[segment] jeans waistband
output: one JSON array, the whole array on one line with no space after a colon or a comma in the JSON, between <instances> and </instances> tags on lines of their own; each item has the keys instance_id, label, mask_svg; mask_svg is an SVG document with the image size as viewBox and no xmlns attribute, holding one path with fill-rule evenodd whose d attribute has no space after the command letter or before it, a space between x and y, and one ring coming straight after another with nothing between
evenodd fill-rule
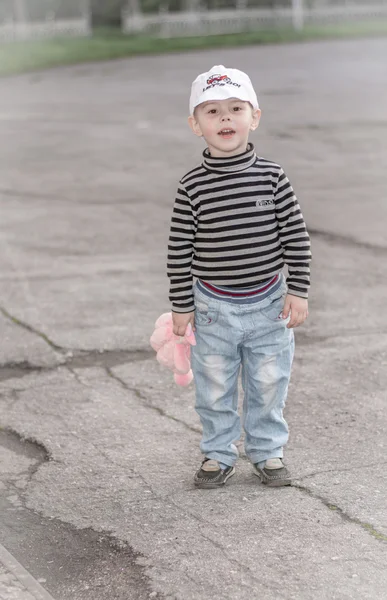
<instances>
[{"instance_id":1,"label":"jeans waistband","mask_svg":"<svg viewBox=\"0 0 387 600\"><path fill-rule=\"evenodd\" d=\"M284 278L283 274L281 273L265 282L261 282L258 287L250 288L245 288L239 289L216 286L202 280L198 279L196 285L196 289L210 298L220 301L225 301L229 303L242 304L249 304L259 302L269 296L278 289L282 285Z\"/></svg>"}]
</instances>

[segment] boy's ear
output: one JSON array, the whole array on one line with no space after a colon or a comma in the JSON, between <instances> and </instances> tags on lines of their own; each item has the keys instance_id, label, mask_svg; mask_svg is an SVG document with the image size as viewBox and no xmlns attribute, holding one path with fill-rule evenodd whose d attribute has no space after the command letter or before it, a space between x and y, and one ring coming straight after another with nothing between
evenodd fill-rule
<instances>
[{"instance_id":1,"label":"boy's ear","mask_svg":"<svg viewBox=\"0 0 387 600\"><path fill-rule=\"evenodd\" d=\"M199 124L193 115L192 115L188 117L188 122L190 127L194 134L200 137L203 135L200 127Z\"/></svg>"},{"instance_id":2,"label":"boy's ear","mask_svg":"<svg viewBox=\"0 0 387 600\"><path fill-rule=\"evenodd\" d=\"M259 109L257 109L253 111L253 117L252 122L250 128L251 131L253 131L258 127L260 120L261 114L261 110Z\"/></svg>"}]
</instances>

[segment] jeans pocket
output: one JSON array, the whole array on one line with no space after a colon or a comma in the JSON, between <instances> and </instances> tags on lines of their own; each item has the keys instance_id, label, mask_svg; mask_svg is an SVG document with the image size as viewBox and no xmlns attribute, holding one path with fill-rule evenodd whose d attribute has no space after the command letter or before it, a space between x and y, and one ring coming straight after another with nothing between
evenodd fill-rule
<instances>
[{"instance_id":1,"label":"jeans pocket","mask_svg":"<svg viewBox=\"0 0 387 600\"><path fill-rule=\"evenodd\" d=\"M270 304L260 310L261 314L267 319L272 322L274 322L282 320L281 316L280 316L284 307L285 299L287 292L282 289L281 291L281 295L273 294L273 298L271 300Z\"/></svg>"},{"instance_id":2,"label":"jeans pocket","mask_svg":"<svg viewBox=\"0 0 387 600\"><path fill-rule=\"evenodd\" d=\"M210 301L195 298L195 326L208 326L215 323L218 317L218 310L216 306Z\"/></svg>"}]
</instances>

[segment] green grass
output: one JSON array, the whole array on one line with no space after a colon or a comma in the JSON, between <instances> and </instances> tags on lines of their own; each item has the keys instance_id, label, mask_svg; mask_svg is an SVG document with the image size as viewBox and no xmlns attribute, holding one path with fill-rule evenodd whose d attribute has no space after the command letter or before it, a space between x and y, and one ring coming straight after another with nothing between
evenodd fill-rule
<instances>
[{"instance_id":1,"label":"green grass","mask_svg":"<svg viewBox=\"0 0 387 600\"><path fill-rule=\"evenodd\" d=\"M0 44L0 75L7 75L57 66L96 61L102 61L142 54L153 54L211 48L228 47L256 44L279 43L301 41L387 35L387 21L382 20L378 22L352 23L333 26L307 27L301 32L283 28L274 30L256 31L245 33L165 39L145 36L125 36L118 32L98 31L90 38L59 38L45 41L15 42Z\"/></svg>"}]
</instances>

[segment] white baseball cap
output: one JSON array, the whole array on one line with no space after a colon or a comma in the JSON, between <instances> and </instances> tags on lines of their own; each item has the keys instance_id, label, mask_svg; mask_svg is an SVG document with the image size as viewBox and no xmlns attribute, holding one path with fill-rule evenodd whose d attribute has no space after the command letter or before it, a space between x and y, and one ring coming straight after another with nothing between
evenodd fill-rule
<instances>
[{"instance_id":1,"label":"white baseball cap","mask_svg":"<svg viewBox=\"0 0 387 600\"><path fill-rule=\"evenodd\" d=\"M222 65L212 67L207 73L202 73L196 78L192 84L189 106L190 114L192 115L196 107L203 102L215 100L223 100L231 98L236 98L240 100L250 102L254 109L259 109L258 100L250 79L247 74L237 69L227 68Z\"/></svg>"}]
</instances>

